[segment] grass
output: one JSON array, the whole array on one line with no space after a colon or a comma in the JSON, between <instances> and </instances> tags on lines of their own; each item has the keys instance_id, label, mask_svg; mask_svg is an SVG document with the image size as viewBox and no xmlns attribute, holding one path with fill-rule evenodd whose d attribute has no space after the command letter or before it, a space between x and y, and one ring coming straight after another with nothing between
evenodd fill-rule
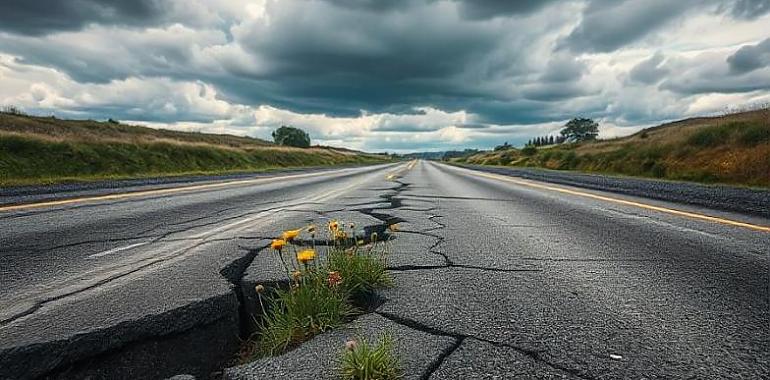
<instances>
[{"instance_id":1,"label":"grass","mask_svg":"<svg viewBox=\"0 0 770 380\"><path fill-rule=\"evenodd\" d=\"M256 286L263 315L258 331L245 343L241 356L241 362L247 362L263 356L273 356L287 351L321 332L338 327L359 312L353 304L353 299L359 299L378 288L390 286L392 282L386 271L386 258L389 248L387 241L377 241L376 236L362 237L363 231L357 231L351 226L333 220L328 227L328 241L333 242L323 255L315 244L317 234L316 227L285 231L280 238L273 241L271 248L286 272L290 285L288 289L276 289L273 296L265 298L263 285ZM299 246L293 242L299 241L300 234L309 234L312 247ZM370 244L362 243L371 240Z\"/></svg>"},{"instance_id":2,"label":"grass","mask_svg":"<svg viewBox=\"0 0 770 380\"><path fill-rule=\"evenodd\" d=\"M276 296L270 300L272 307L265 318L259 340L258 353L263 356L269 356L281 353L322 332L339 326L348 318L353 315L354 311L348 300L348 294L342 289L328 286L324 277L319 275L320 272L313 272L305 275L300 285L288 290L277 290Z\"/></svg>"},{"instance_id":3,"label":"grass","mask_svg":"<svg viewBox=\"0 0 770 380\"><path fill-rule=\"evenodd\" d=\"M340 372L342 380L391 380L400 379L402 375L398 361L393 352L393 341L391 335L382 335L377 344L371 344L365 339L359 339L355 341L350 341L346 344L347 348L343 354Z\"/></svg>"},{"instance_id":4,"label":"grass","mask_svg":"<svg viewBox=\"0 0 770 380\"><path fill-rule=\"evenodd\" d=\"M472 164L535 167L560 170L575 170L587 172L679 180L707 183L721 183L745 186L770 187L770 110L764 109L717 117L689 119L646 129L628 137L575 144L565 144L524 151L513 149L502 152L485 152L455 160Z\"/></svg>"},{"instance_id":5,"label":"grass","mask_svg":"<svg viewBox=\"0 0 770 380\"><path fill-rule=\"evenodd\" d=\"M276 146L262 140L246 137L170 131L104 122L62 120L0 113L0 186L28 185L111 179L156 177L201 174L222 174L271 170L283 168L307 167L385 162L386 157L341 149L315 147L304 149Z\"/></svg>"}]
</instances>

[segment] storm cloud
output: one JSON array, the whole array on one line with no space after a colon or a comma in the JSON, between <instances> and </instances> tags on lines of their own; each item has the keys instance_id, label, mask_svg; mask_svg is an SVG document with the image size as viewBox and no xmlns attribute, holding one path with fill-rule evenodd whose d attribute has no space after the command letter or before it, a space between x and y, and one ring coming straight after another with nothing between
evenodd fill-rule
<instances>
[{"instance_id":1,"label":"storm cloud","mask_svg":"<svg viewBox=\"0 0 770 380\"><path fill-rule=\"evenodd\" d=\"M186 1L174 0L42 2L13 0L0 3L0 104L14 104L32 112L94 118L114 117L167 128L221 131L266 137L276 125L291 124L306 128L318 142L370 149L402 150L448 146L484 147L499 139L527 141L526 133L546 132L573 116L596 117L616 131L682 116L694 111L718 111L718 105L698 98L728 96L731 101L762 101L768 97L770 52L768 2L744 0L622 1L597 0L543 1L399 0Z\"/></svg>"}]
</instances>

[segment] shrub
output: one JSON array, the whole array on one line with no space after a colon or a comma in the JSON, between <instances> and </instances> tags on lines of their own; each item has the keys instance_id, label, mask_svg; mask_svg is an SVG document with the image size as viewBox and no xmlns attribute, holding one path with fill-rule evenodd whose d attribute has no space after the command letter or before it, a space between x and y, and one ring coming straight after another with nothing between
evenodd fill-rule
<instances>
[{"instance_id":1,"label":"shrub","mask_svg":"<svg viewBox=\"0 0 770 380\"><path fill-rule=\"evenodd\" d=\"M696 132L688 140L688 144L701 147L713 147L725 143L729 138L733 129L733 124L725 124L727 125L710 126Z\"/></svg>"},{"instance_id":2,"label":"shrub","mask_svg":"<svg viewBox=\"0 0 770 380\"><path fill-rule=\"evenodd\" d=\"M766 125L756 124L748 124L743 127L740 131L739 137L739 141L742 145L749 146L754 146L770 141L770 126Z\"/></svg>"},{"instance_id":3,"label":"shrub","mask_svg":"<svg viewBox=\"0 0 770 380\"><path fill-rule=\"evenodd\" d=\"M310 136L304 131L297 128L285 126L281 126L271 134L276 144L280 145L304 148L310 147Z\"/></svg>"},{"instance_id":4,"label":"shrub","mask_svg":"<svg viewBox=\"0 0 770 380\"><path fill-rule=\"evenodd\" d=\"M526 145L521 151L522 154L526 156L531 156L537 153L537 148L531 145Z\"/></svg>"},{"instance_id":5,"label":"shrub","mask_svg":"<svg viewBox=\"0 0 770 380\"><path fill-rule=\"evenodd\" d=\"M343 355L341 367L341 378L345 380L392 380L401 378L401 372L398 360L393 352L393 345L391 335L383 335L375 346L363 339L356 341L348 341Z\"/></svg>"}]
</instances>

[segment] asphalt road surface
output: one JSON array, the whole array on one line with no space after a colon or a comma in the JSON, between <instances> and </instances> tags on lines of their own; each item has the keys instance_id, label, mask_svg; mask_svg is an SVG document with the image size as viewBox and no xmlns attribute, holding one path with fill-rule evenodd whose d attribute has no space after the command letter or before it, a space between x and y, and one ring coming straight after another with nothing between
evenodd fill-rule
<instances>
[{"instance_id":1,"label":"asphalt road surface","mask_svg":"<svg viewBox=\"0 0 770 380\"><path fill-rule=\"evenodd\" d=\"M375 313L420 332L452 338L455 344L433 360L435 365L419 377L438 379L496 378L728 378L757 379L770 377L770 230L767 218L541 182L423 161L414 163L203 183L94 199L58 200L46 205L0 207L0 345L6 366L27 357L25 365L43 368L24 375L31 378L85 355L103 353L108 347L89 348L52 359L36 357L74 343L95 344L79 337L141 319L146 314L158 315L211 294L227 294L228 286L205 280L219 274L223 262L238 259L228 243L233 236L258 240L280 230L269 226L302 213L348 212L386 190L399 201L386 212L403 220L404 235L427 240L420 256L392 265L396 286L383 292L384 302ZM145 331L135 336L123 333L109 339L130 341L154 334L145 322ZM106 345L104 335L94 341ZM190 279L176 287L179 278Z\"/></svg>"}]
</instances>

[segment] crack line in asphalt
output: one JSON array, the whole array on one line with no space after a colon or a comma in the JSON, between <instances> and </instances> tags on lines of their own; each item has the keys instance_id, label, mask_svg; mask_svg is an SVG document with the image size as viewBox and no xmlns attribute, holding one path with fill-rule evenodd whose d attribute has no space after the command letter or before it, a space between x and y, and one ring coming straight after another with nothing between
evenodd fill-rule
<instances>
[{"instance_id":1,"label":"crack line in asphalt","mask_svg":"<svg viewBox=\"0 0 770 380\"><path fill-rule=\"evenodd\" d=\"M426 333L437 336L450 337L459 340L472 339L499 347L509 348L529 357L538 362L581 379L589 380L593 379L573 369L567 368L559 364L553 363L543 358L541 354L545 351L540 351L529 349L506 343L494 341L468 334L464 334L454 333L432 327L412 319L403 317L392 313L379 311L373 312L395 323ZM432 372L420 378L427 379L439 368L435 367ZM450 353L440 360L442 361L452 354ZM459 344L451 351L453 352L460 346Z\"/></svg>"}]
</instances>

